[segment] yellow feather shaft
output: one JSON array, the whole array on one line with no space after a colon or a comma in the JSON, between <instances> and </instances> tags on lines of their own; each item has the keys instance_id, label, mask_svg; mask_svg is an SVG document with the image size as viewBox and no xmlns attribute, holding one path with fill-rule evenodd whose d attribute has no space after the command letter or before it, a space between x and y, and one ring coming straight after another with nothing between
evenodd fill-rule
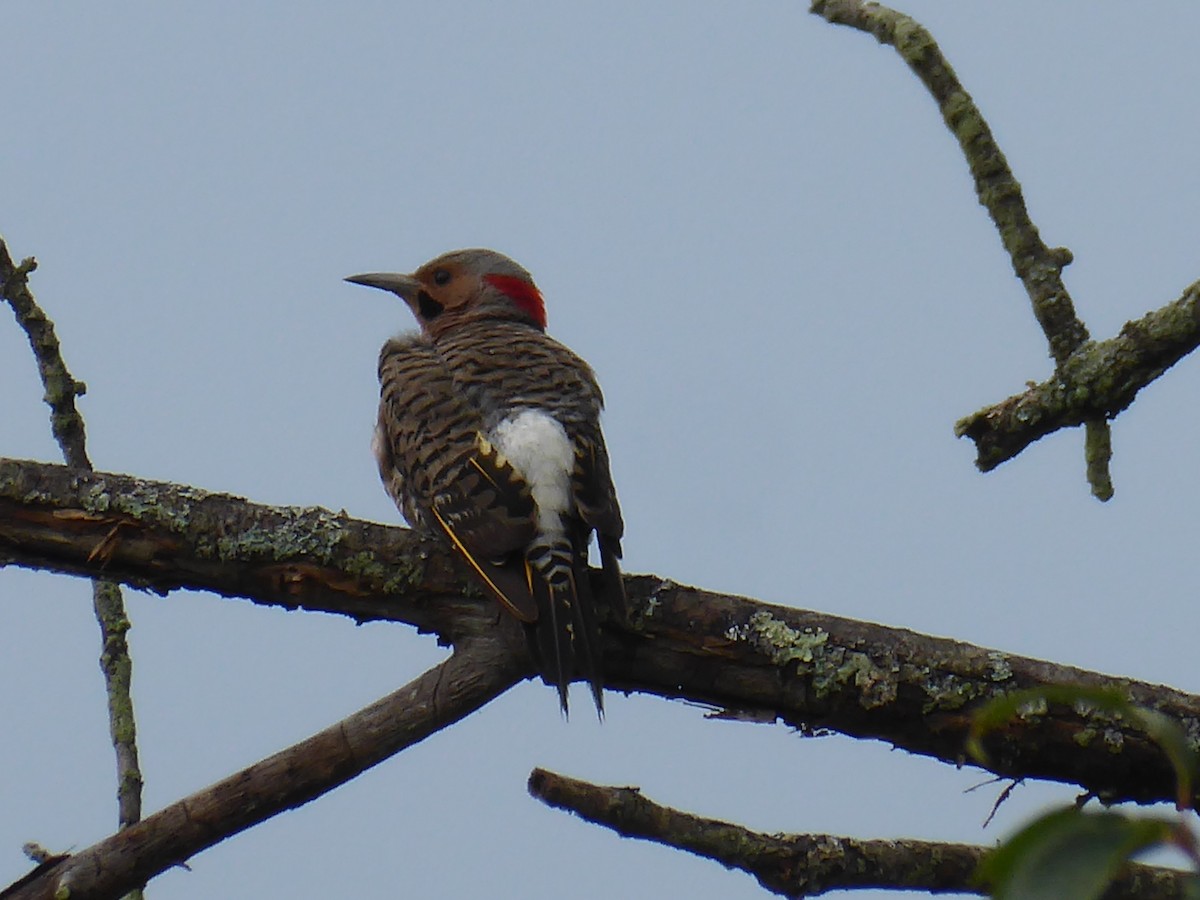
<instances>
[{"instance_id":1,"label":"yellow feather shaft","mask_svg":"<svg viewBox=\"0 0 1200 900\"><path fill-rule=\"evenodd\" d=\"M531 618L514 605L491 579L486 572L462 543L442 517L435 507L432 511L434 516L453 544L464 557L472 568L490 589L499 602L515 617L524 622L530 622L535 621L537 617Z\"/></svg>"}]
</instances>

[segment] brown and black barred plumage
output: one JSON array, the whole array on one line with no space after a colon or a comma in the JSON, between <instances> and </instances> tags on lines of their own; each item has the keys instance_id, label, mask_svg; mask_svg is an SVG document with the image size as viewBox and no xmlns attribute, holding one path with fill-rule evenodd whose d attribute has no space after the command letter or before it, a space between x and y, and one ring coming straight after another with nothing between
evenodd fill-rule
<instances>
[{"instance_id":1,"label":"brown and black barred plumage","mask_svg":"<svg viewBox=\"0 0 1200 900\"><path fill-rule=\"evenodd\" d=\"M596 606L586 568L591 534L596 532L604 575L604 600L624 615L624 595L619 566L623 528L599 421L603 400L591 368L570 350L545 334L545 312L540 293L526 270L494 250L454 250L426 264L411 275L367 274L346 280L391 291L406 301L421 324L421 333L396 337L383 346L379 361L381 397L374 447L384 485L410 523L441 534L462 554L488 591L512 614L528 626L545 679L557 687L563 712L567 710L567 685L576 676L589 680L598 712L602 712L602 676Z\"/></svg>"}]
</instances>

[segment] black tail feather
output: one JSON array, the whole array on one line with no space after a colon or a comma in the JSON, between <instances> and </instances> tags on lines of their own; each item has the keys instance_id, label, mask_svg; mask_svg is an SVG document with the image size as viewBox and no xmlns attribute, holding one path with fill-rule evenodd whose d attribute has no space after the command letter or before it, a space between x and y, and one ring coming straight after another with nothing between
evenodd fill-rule
<instances>
[{"instance_id":1,"label":"black tail feather","mask_svg":"<svg viewBox=\"0 0 1200 900\"><path fill-rule=\"evenodd\" d=\"M622 553L620 538L602 534L597 536L602 567L604 600L608 606L613 617L619 624L629 626L629 610L620 565Z\"/></svg>"},{"instance_id":2,"label":"black tail feather","mask_svg":"<svg viewBox=\"0 0 1200 900\"><path fill-rule=\"evenodd\" d=\"M598 715L603 719L603 684L600 633L585 558L575 558L573 567L551 583L543 577L535 576L534 595L538 605L538 622L526 627L530 646L545 682L556 687L563 715L568 715L568 686L577 676L586 679L589 683Z\"/></svg>"},{"instance_id":3,"label":"black tail feather","mask_svg":"<svg viewBox=\"0 0 1200 900\"><path fill-rule=\"evenodd\" d=\"M538 608L538 620L528 627L527 633L532 651L542 675L543 681L557 689L561 709L564 715L568 715L568 687L574 673L574 657L569 624L569 611L556 602L552 588L539 574L534 576L534 595Z\"/></svg>"},{"instance_id":4,"label":"black tail feather","mask_svg":"<svg viewBox=\"0 0 1200 900\"><path fill-rule=\"evenodd\" d=\"M604 715L603 698L602 646L596 614L595 602L591 589L585 558L577 561L571 584L575 601L572 605L573 617L573 632L576 666L578 671L589 683L598 717L602 720Z\"/></svg>"}]
</instances>

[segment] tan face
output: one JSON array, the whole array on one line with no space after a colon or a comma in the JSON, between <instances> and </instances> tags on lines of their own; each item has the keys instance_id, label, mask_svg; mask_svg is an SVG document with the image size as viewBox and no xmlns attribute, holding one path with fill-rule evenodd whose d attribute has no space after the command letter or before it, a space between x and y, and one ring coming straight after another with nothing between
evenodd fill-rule
<instances>
[{"instance_id":1,"label":"tan face","mask_svg":"<svg viewBox=\"0 0 1200 900\"><path fill-rule=\"evenodd\" d=\"M420 290L415 297L405 297L421 322L429 321L445 311L463 310L478 295L483 286L480 276L469 269L463 260L455 258L453 254L447 254L423 265L412 276L420 284Z\"/></svg>"}]
</instances>

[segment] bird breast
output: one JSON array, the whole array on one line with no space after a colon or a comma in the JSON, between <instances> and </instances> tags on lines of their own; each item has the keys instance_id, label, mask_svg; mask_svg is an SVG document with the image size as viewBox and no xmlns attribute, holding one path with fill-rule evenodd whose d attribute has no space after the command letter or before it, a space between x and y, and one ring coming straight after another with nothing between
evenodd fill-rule
<instances>
[{"instance_id":1,"label":"bird breast","mask_svg":"<svg viewBox=\"0 0 1200 900\"><path fill-rule=\"evenodd\" d=\"M539 531L546 536L560 534L564 531L563 518L571 509L570 479L574 466L574 452L572 444L562 424L544 410L527 409L505 419L493 428L488 438L500 453L525 479L537 508Z\"/></svg>"}]
</instances>

